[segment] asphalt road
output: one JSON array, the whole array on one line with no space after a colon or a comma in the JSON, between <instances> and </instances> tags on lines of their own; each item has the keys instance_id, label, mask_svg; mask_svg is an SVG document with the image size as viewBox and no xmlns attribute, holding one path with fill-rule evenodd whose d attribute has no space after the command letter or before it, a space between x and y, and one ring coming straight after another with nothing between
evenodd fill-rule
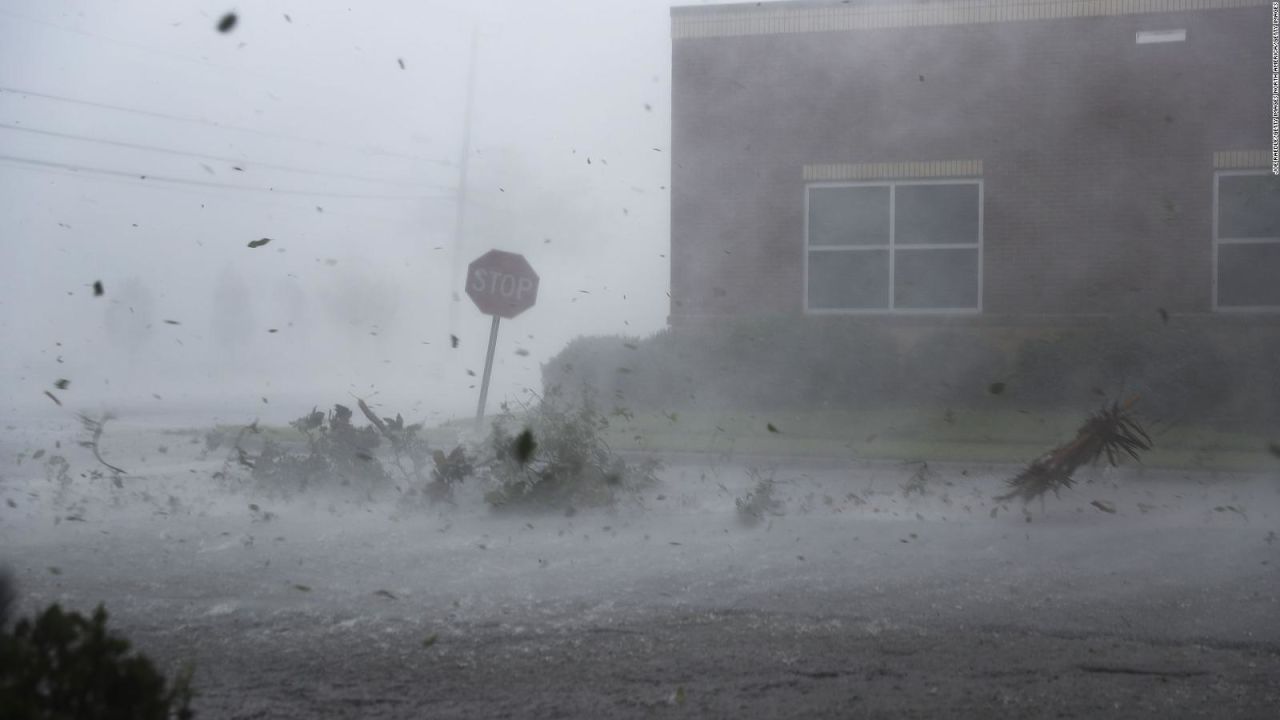
<instances>
[{"instance_id":1,"label":"asphalt road","mask_svg":"<svg viewBox=\"0 0 1280 720\"><path fill-rule=\"evenodd\" d=\"M588 718L635 717L1276 718L1280 713L1280 485L1276 478L1104 472L1041 512L992 504L1000 473L936 467L923 494L903 494L910 467L775 470L783 512L751 528L742 524L733 504L757 479L740 467L670 466L660 486L632 505L566 515L493 515L473 496L460 496L458 506L423 509L311 499L287 502L213 490L190 479L210 469L178 457L121 492L101 484L58 496L41 476L6 480L0 491L18 507L0 506L0 560L15 568L26 610L54 601L82 611L104 601L116 627L170 670L194 661L200 718Z\"/></svg>"}]
</instances>

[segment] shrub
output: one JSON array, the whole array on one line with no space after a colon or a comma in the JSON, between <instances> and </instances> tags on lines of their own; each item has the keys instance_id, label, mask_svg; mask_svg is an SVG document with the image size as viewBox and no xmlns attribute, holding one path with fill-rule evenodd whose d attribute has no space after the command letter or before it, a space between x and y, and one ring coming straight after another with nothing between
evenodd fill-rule
<instances>
[{"instance_id":1,"label":"shrub","mask_svg":"<svg viewBox=\"0 0 1280 720\"><path fill-rule=\"evenodd\" d=\"M1210 334L1195 327L1170 327L1131 320L1116 320L1104 325L1072 329L1050 339L1028 339L1019 347L1016 363L1017 386L1021 397L1030 402L1083 409L1103 397L1116 398L1126 394L1140 394L1147 415L1169 421L1193 415L1214 416L1226 408L1243 375Z\"/></svg>"},{"instance_id":2,"label":"shrub","mask_svg":"<svg viewBox=\"0 0 1280 720\"><path fill-rule=\"evenodd\" d=\"M22 618L10 629L6 618L13 593L5 580L0 583L0 629L0 717L39 720L148 720L187 719L195 716L189 705L193 696L190 668L168 682L144 654L130 652L130 642L106 628L107 614L101 604L88 619L76 612L65 612L57 603L49 606L32 620Z\"/></svg>"},{"instance_id":3,"label":"shrub","mask_svg":"<svg viewBox=\"0 0 1280 720\"><path fill-rule=\"evenodd\" d=\"M810 407L851 407L893 398L899 386L899 360L894 338L882 327L845 318L735 320L714 326L664 330L644 340L619 336L577 338L543 367L543 386L582 387L615 403L637 409L667 411L694 408L752 410Z\"/></svg>"},{"instance_id":4,"label":"shrub","mask_svg":"<svg viewBox=\"0 0 1280 720\"><path fill-rule=\"evenodd\" d=\"M350 408L337 403L328 415L316 410L290 424L306 437L308 452L304 455L287 452L278 441L267 439L257 457L248 462L240 460L251 468L252 479L266 492L288 493L320 488L353 487L367 493L390 485L389 477L374 454L382 442L378 430L370 425L358 429L352 422L353 413Z\"/></svg>"},{"instance_id":5,"label":"shrub","mask_svg":"<svg viewBox=\"0 0 1280 720\"><path fill-rule=\"evenodd\" d=\"M614 504L620 495L631 494L656 482L657 463L652 460L630 465L614 453L600 434L608 425L608 419L596 410L591 389L585 389L578 403L567 401L558 387L551 387L534 408L527 408L523 433L512 435L517 420L506 405L502 416L494 422L490 443L493 456L486 465L488 480L494 485L484 497L495 508L529 507L569 509L578 506L604 506Z\"/></svg>"}]
</instances>

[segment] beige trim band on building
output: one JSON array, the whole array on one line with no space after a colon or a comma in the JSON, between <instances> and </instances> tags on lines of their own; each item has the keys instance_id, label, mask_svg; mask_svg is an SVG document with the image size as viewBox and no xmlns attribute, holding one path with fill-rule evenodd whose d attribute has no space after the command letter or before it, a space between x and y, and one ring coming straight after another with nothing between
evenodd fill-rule
<instances>
[{"instance_id":1,"label":"beige trim band on building","mask_svg":"<svg viewBox=\"0 0 1280 720\"><path fill-rule=\"evenodd\" d=\"M882 163L853 163L804 165L803 170L803 179L807 182L946 177L977 177L983 175L983 164L981 160L947 160L945 161L917 161Z\"/></svg>"},{"instance_id":2,"label":"beige trim band on building","mask_svg":"<svg viewBox=\"0 0 1280 720\"><path fill-rule=\"evenodd\" d=\"M848 4L825 6L799 5L777 2L739 8L719 6L672 8L672 38L682 39L861 30L865 29L979 24L1040 20L1183 12L1269 6L1271 0L950 0L906 5L861 6Z\"/></svg>"},{"instance_id":3,"label":"beige trim band on building","mask_svg":"<svg viewBox=\"0 0 1280 720\"><path fill-rule=\"evenodd\" d=\"M1269 152L1264 150L1235 150L1215 152L1213 158L1213 167L1217 170L1267 168L1271 167L1271 158Z\"/></svg>"}]
</instances>

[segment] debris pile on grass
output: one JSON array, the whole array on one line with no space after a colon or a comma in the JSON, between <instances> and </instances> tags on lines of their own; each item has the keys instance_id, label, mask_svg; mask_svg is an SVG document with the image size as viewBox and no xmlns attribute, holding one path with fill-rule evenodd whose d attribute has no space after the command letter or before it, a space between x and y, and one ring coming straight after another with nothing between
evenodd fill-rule
<instances>
[{"instance_id":1,"label":"debris pile on grass","mask_svg":"<svg viewBox=\"0 0 1280 720\"><path fill-rule=\"evenodd\" d=\"M460 446L447 456L438 451L433 454L423 433L424 423L407 424L401 414L380 418L364 400L358 400L358 408L370 424L357 427L352 408L336 403L328 413L315 409L289 424L301 439L263 431L255 422L240 429L228 443L228 432L218 430L206 436L207 447L213 451L227 443L230 447L222 471L214 475L228 482L250 482L257 490L278 496L323 489L340 489L352 491L368 500L382 490L393 489L405 498L452 499L452 487L473 472L472 460ZM236 467L248 470L247 479L232 476Z\"/></svg>"},{"instance_id":2,"label":"debris pile on grass","mask_svg":"<svg viewBox=\"0 0 1280 720\"><path fill-rule=\"evenodd\" d=\"M374 426L356 427L352 422L352 409L337 403L328 414L315 410L290 424L306 438L306 454L292 452L279 440L268 437L256 458L245 457L240 463L251 468L252 478L260 489L268 492L289 494L320 488L354 487L369 491L390 485L388 475L374 455L383 438ZM244 453L237 444L237 452Z\"/></svg>"},{"instance_id":3,"label":"debris pile on grass","mask_svg":"<svg viewBox=\"0 0 1280 720\"><path fill-rule=\"evenodd\" d=\"M1151 450L1151 438L1132 415L1132 407L1138 398L1133 397L1122 404L1117 401L1092 414L1080 428L1072 441L1056 448L1034 461L1008 482L1011 489L1008 493L998 496L996 500L1022 499L1024 503L1043 496L1051 491L1058 497L1061 489L1073 487L1074 473L1082 466L1096 462L1105 454L1110 465L1115 467L1124 453L1139 461L1138 451Z\"/></svg>"},{"instance_id":4,"label":"debris pile on grass","mask_svg":"<svg viewBox=\"0 0 1280 720\"><path fill-rule=\"evenodd\" d=\"M519 420L504 404L503 415L494 423L490 443L492 455L485 467L488 480L493 486L484 496L495 509L521 507L569 510L576 507L610 506L620 499L656 483L657 461L628 463L612 450L601 434L609 425L609 419L597 411L589 391L575 404L566 402L559 387L553 385L534 407L527 407ZM524 428L517 434L513 433L516 426Z\"/></svg>"}]
</instances>

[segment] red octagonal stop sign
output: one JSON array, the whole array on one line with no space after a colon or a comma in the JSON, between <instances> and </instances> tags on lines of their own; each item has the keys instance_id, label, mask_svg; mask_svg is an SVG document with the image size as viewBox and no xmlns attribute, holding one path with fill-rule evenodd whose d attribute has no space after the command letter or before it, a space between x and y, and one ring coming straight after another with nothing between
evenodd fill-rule
<instances>
[{"instance_id":1,"label":"red octagonal stop sign","mask_svg":"<svg viewBox=\"0 0 1280 720\"><path fill-rule=\"evenodd\" d=\"M468 269L466 292L483 313L511 319L535 304L537 294L539 278L527 261L522 255L496 250L491 250L472 262Z\"/></svg>"}]
</instances>

